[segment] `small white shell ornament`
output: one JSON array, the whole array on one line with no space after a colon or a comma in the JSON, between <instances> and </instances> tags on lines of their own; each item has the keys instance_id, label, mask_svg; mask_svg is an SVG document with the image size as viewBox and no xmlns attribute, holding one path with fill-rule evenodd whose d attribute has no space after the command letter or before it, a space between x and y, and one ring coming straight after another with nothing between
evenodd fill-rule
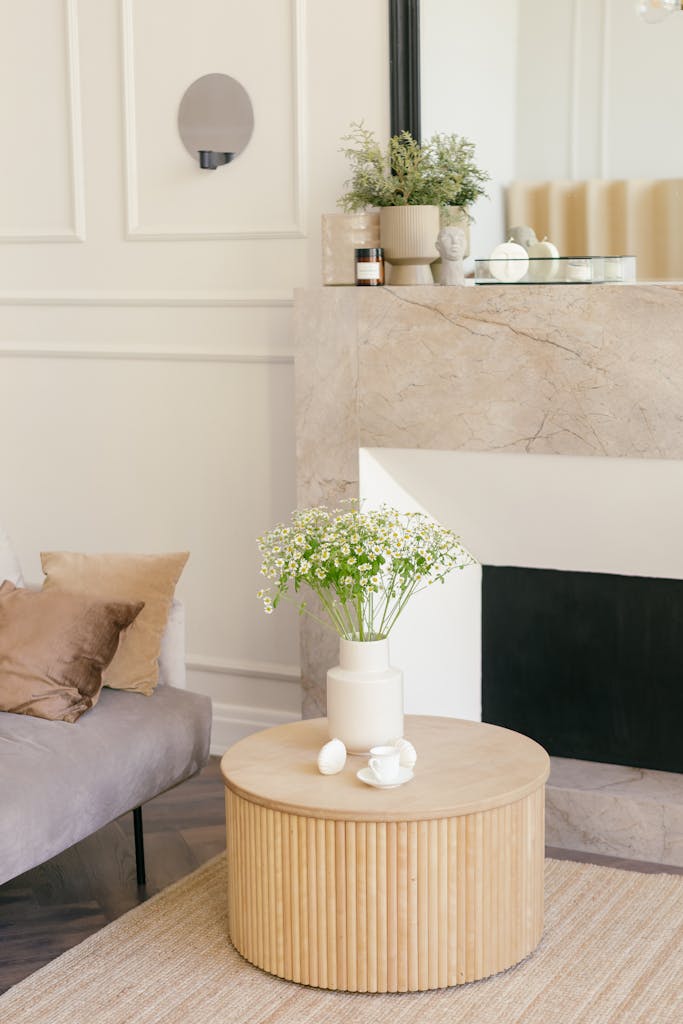
<instances>
[{"instance_id":1,"label":"small white shell ornament","mask_svg":"<svg viewBox=\"0 0 683 1024\"><path fill-rule=\"evenodd\" d=\"M400 765L410 769L414 768L417 758L417 754L413 745L406 738L400 738L394 741L393 745L399 749L400 753Z\"/></svg>"},{"instance_id":2,"label":"small white shell ornament","mask_svg":"<svg viewBox=\"0 0 683 1024\"><path fill-rule=\"evenodd\" d=\"M344 744L341 740L334 738L324 745L321 749L318 755L317 762L318 769L321 774L328 775L337 774L343 770L346 760L346 748Z\"/></svg>"}]
</instances>

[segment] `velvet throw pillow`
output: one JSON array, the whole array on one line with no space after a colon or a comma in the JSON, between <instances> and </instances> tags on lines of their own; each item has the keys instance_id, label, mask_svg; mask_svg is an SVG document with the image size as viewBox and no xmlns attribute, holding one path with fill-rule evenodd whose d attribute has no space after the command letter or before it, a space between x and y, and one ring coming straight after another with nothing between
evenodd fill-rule
<instances>
[{"instance_id":1,"label":"velvet throw pillow","mask_svg":"<svg viewBox=\"0 0 683 1024\"><path fill-rule=\"evenodd\" d=\"M32 591L15 587L11 580L0 584L0 710L47 719L74 722L97 701L102 685L102 672L114 657L122 631L129 627L143 608L143 602L133 604L114 601L101 601L87 596L50 591Z\"/></svg>"},{"instance_id":2,"label":"velvet throw pillow","mask_svg":"<svg viewBox=\"0 0 683 1024\"><path fill-rule=\"evenodd\" d=\"M142 601L145 607L122 639L113 661L104 674L104 685L151 695L158 681L158 664L161 642L176 584L189 556L188 552L153 555L121 554L83 554L67 552L41 553L42 568L46 576L43 586L44 591L54 589L125 602Z\"/></svg>"}]
</instances>

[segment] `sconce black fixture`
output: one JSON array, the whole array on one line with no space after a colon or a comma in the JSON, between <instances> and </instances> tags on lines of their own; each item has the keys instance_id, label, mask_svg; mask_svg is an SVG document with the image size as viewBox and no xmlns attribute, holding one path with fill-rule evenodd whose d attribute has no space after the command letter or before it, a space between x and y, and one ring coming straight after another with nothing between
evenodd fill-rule
<instances>
[{"instance_id":1,"label":"sconce black fixture","mask_svg":"<svg viewBox=\"0 0 683 1024\"><path fill-rule=\"evenodd\" d=\"M241 154L251 139L254 128L254 117L252 105L244 86L232 77L221 73L212 73L199 78L188 87L181 99L178 114L178 127L180 138L185 148L197 167L197 159L201 169L213 170L222 165L230 163Z\"/></svg>"},{"instance_id":2,"label":"sconce black fixture","mask_svg":"<svg viewBox=\"0 0 683 1024\"><path fill-rule=\"evenodd\" d=\"M211 150L198 150L200 168L214 170L219 166L225 164L230 163L236 155L232 152L218 152Z\"/></svg>"}]
</instances>

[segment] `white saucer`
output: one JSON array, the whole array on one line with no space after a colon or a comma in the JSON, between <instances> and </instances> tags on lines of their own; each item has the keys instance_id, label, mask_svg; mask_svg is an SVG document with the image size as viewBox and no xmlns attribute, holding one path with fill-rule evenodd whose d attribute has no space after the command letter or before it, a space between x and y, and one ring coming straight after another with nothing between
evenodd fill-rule
<instances>
[{"instance_id":1,"label":"white saucer","mask_svg":"<svg viewBox=\"0 0 683 1024\"><path fill-rule=\"evenodd\" d=\"M405 767L400 767L397 778L391 782L385 783L379 781L369 767L365 767L357 772L357 778L364 783L377 788L394 788L403 784L409 781L413 778L414 774L412 769Z\"/></svg>"}]
</instances>

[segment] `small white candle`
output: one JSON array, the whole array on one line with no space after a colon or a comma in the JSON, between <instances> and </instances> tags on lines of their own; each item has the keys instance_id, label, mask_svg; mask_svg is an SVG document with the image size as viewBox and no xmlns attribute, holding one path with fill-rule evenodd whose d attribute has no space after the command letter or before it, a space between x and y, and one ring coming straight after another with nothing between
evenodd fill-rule
<instances>
[{"instance_id":1,"label":"small white candle","mask_svg":"<svg viewBox=\"0 0 683 1024\"><path fill-rule=\"evenodd\" d=\"M584 282L590 282L592 279L592 270L589 260L577 260L567 262L567 280L575 283Z\"/></svg>"},{"instance_id":2,"label":"small white candle","mask_svg":"<svg viewBox=\"0 0 683 1024\"><path fill-rule=\"evenodd\" d=\"M623 280L623 267L621 257L613 257L605 259L605 280L612 282L619 282Z\"/></svg>"}]
</instances>

